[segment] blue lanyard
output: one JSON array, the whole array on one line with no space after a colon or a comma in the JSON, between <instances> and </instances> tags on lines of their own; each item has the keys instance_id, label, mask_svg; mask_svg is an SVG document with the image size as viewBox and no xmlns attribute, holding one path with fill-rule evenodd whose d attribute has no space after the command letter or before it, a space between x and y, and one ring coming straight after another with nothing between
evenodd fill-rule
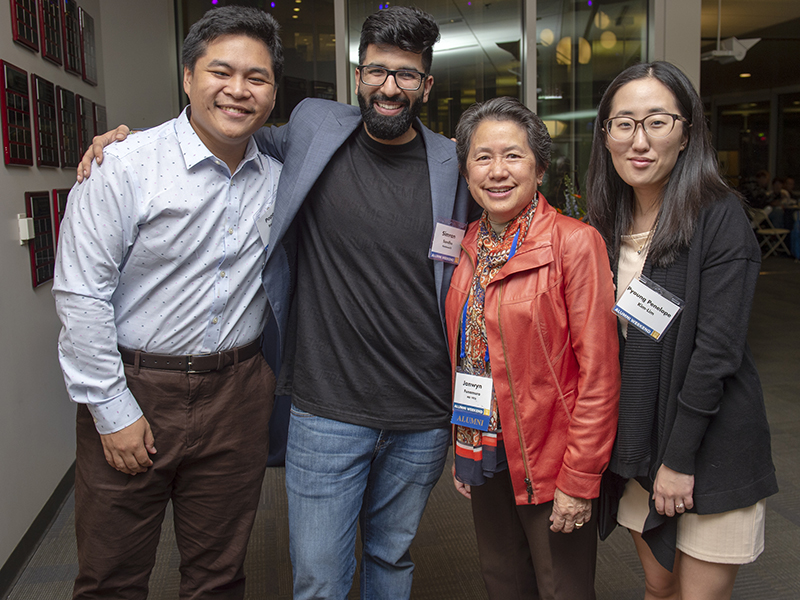
<instances>
[{"instance_id":1,"label":"blue lanyard","mask_svg":"<svg viewBox=\"0 0 800 600\"><path fill-rule=\"evenodd\" d=\"M468 297L466 302L465 302L462 314L461 343L460 357L462 360L462 364L466 355L465 352L466 328L468 301ZM519 233L518 229L514 237L510 251L508 261L515 255L517 249ZM487 365L489 362L489 357L488 342L485 355L485 361Z\"/></svg>"}]
</instances>

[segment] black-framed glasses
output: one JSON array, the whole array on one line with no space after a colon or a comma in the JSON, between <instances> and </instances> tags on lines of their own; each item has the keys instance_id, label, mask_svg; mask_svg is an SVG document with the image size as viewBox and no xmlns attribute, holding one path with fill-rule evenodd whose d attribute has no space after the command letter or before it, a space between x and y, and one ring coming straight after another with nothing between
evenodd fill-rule
<instances>
[{"instance_id":1,"label":"black-framed glasses","mask_svg":"<svg viewBox=\"0 0 800 600\"><path fill-rule=\"evenodd\" d=\"M358 68L361 82L370 86L382 86L390 75L394 77L397 86L401 89L409 91L415 91L419 89L426 75L426 74L413 70L404 69L398 70L391 70L375 65L359 65Z\"/></svg>"},{"instance_id":2,"label":"black-framed glasses","mask_svg":"<svg viewBox=\"0 0 800 600\"><path fill-rule=\"evenodd\" d=\"M680 121L691 126L688 120L680 115L669 113L653 113L642 119L635 119L631 117L624 116L610 117L603 122L603 127L607 134L615 141L627 141L633 138L637 126L641 124L644 131L650 138L663 138L667 136L673 131L676 121Z\"/></svg>"}]
</instances>

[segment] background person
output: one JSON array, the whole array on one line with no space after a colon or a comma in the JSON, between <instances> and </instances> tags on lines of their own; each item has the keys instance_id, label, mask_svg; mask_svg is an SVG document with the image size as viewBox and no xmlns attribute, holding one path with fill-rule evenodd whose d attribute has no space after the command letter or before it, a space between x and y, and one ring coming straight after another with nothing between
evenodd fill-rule
<instances>
[{"instance_id":1,"label":"background person","mask_svg":"<svg viewBox=\"0 0 800 600\"><path fill-rule=\"evenodd\" d=\"M477 203L485 209L482 218L470 226L462 243L463 251L447 296L448 335L453 368L491 378L494 389L490 427L486 432L459 425L455 427L455 489L471 500L482 573L490 598L504 600L535 597L576 600L593 598L597 534L592 509L611 450L615 431L619 382L612 279L601 237L592 227L556 212L536 189L549 163L551 139L542 121L518 101L507 96L471 106L461 117L456 131L459 166Z\"/></svg>"},{"instance_id":2,"label":"background person","mask_svg":"<svg viewBox=\"0 0 800 600\"><path fill-rule=\"evenodd\" d=\"M701 102L689 79L676 67L663 61L629 67L610 84L599 105L587 183L590 220L605 238L620 297L641 274L684 301L684 308L658 342L629 323L620 320L622 375L617 441L606 479L611 506L607 512L631 532L646 575L646 598L717 599L730 597L739 564L754 561L764 548L764 498L778 491L770 450L770 437L759 379L746 339L748 322L761 256L741 200L720 177ZM600 535L606 536L616 523L612 522ZM612 507L624 489L617 511Z\"/></svg>"}]
</instances>

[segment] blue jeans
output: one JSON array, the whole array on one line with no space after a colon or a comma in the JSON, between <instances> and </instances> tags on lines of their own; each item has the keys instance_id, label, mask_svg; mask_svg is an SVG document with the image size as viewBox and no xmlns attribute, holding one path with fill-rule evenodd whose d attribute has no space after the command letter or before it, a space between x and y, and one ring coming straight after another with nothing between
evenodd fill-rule
<instances>
[{"instance_id":1,"label":"blue jeans","mask_svg":"<svg viewBox=\"0 0 800 600\"><path fill-rule=\"evenodd\" d=\"M442 473L450 443L450 428L421 431L379 430L318 417L292 406L290 419L286 460L286 484L289 512L290 546L295 600L345 600L351 587L355 568L355 549L357 522L361 525L362 553L360 580L361 599L378 599L399 600L410 597L413 567L409 550L430 493Z\"/></svg>"}]
</instances>

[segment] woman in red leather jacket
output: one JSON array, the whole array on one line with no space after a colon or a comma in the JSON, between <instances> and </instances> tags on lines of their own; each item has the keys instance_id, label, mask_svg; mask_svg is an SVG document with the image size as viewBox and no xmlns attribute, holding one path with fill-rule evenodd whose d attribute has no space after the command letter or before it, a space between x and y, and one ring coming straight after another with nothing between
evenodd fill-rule
<instances>
[{"instance_id":1,"label":"woman in red leather jacket","mask_svg":"<svg viewBox=\"0 0 800 600\"><path fill-rule=\"evenodd\" d=\"M593 599L596 549L596 518L592 518L593 499L598 497L602 472L608 463L616 428L620 379L612 277L603 240L593 228L554 210L537 190L549 162L551 140L541 120L514 98L497 98L468 108L456 129L459 166L476 201L485 209L481 219L470 226L462 243L462 252L446 301L448 335L454 375L455 412L455 487L471 501L483 576L490 598L507 600L517 598ZM457 423L475 423L464 403L486 404L485 430ZM477 401L471 391L479 387L492 390Z\"/></svg>"}]
</instances>

